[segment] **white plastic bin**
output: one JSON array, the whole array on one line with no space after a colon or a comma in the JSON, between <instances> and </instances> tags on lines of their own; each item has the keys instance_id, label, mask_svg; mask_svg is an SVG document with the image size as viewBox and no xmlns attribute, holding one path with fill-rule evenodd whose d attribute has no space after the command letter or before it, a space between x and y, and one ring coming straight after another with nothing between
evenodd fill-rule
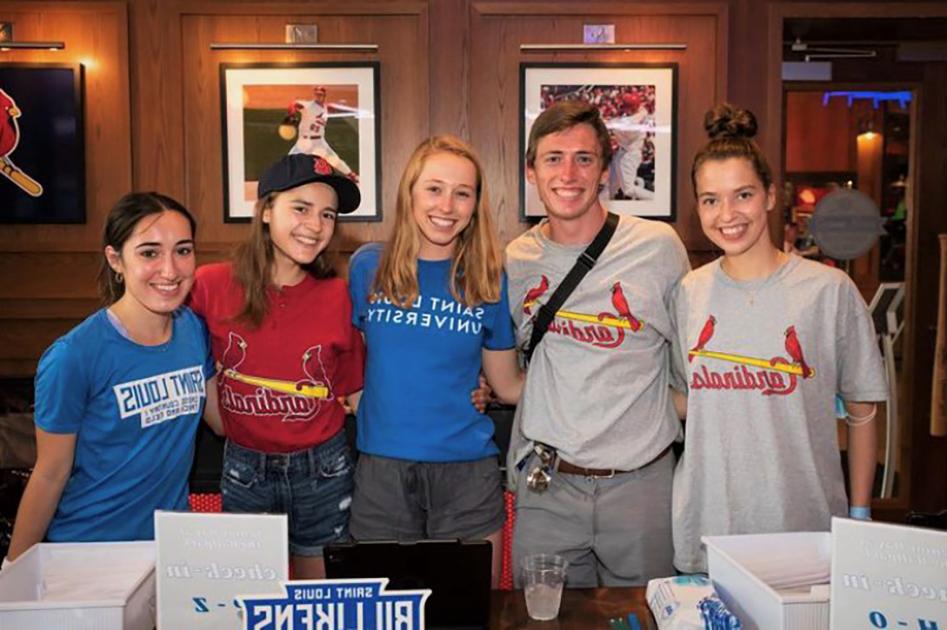
<instances>
[{"instance_id":1,"label":"white plastic bin","mask_svg":"<svg viewBox=\"0 0 947 630\"><path fill-rule=\"evenodd\" d=\"M730 610L738 616L745 630L828 630L830 618L829 598L830 590L828 583L810 588L774 589L766 583L789 568L789 572L802 571L802 567L828 576L831 564L831 535L827 532L803 532L733 536L706 536L702 538L707 547L709 573L718 594Z\"/></svg>"},{"instance_id":2,"label":"white plastic bin","mask_svg":"<svg viewBox=\"0 0 947 630\"><path fill-rule=\"evenodd\" d=\"M155 625L155 550L153 541L143 542L96 543L46 543L35 545L0 574L0 627L4 630L35 630L47 628L61 630L152 630Z\"/></svg>"}]
</instances>

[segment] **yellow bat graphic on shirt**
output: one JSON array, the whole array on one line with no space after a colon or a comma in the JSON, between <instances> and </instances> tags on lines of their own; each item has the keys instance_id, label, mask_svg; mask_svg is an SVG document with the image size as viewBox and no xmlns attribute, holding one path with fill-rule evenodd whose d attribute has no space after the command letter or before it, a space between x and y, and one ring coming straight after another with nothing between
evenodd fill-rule
<instances>
[{"instance_id":1,"label":"yellow bat graphic on shirt","mask_svg":"<svg viewBox=\"0 0 947 630\"><path fill-rule=\"evenodd\" d=\"M258 386L293 395L321 399L327 399L329 395L328 387L324 385L319 385L304 381L297 382L244 375L232 369L226 369L222 372L227 378L250 385Z\"/></svg>"},{"instance_id":2,"label":"yellow bat graphic on shirt","mask_svg":"<svg viewBox=\"0 0 947 630\"><path fill-rule=\"evenodd\" d=\"M562 310L556 312L556 317L569 320L600 324L611 327L628 329L634 331L629 321L625 319L608 315L601 317L593 315ZM537 302L530 302L523 305L531 308ZM645 324L644 320L640 320L642 328Z\"/></svg>"},{"instance_id":3,"label":"yellow bat graphic on shirt","mask_svg":"<svg viewBox=\"0 0 947 630\"><path fill-rule=\"evenodd\" d=\"M688 355L699 357L711 358L744 365L748 365L762 368L773 371L781 372L798 376L803 376L802 369L800 365L781 362L774 363L770 360L733 354L703 350L691 350ZM810 377L815 374L815 370L810 368Z\"/></svg>"}]
</instances>

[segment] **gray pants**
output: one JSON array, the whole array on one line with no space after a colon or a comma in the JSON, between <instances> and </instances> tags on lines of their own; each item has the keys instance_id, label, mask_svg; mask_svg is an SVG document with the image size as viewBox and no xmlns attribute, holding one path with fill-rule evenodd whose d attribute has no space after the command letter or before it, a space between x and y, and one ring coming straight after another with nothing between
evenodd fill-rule
<instances>
[{"instance_id":1,"label":"gray pants","mask_svg":"<svg viewBox=\"0 0 947 630\"><path fill-rule=\"evenodd\" d=\"M516 513L513 546L514 578L518 587L522 586L522 559L529 554L552 553L564 556L569 562L567 587L580 587L645 585L650 578L674 576L671 525L671 496L674 456L669 450L663 457L643 468L609 478L591 478L554 472L548 490L540 493L526 488L526 477L536 456L532 456L517 477Z\"/></svg>"}]
</instances>

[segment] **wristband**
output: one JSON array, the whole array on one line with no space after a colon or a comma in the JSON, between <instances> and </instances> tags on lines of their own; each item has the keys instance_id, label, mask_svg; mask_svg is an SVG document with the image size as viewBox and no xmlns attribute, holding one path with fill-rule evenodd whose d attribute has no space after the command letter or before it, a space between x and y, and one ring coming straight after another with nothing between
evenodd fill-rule
<instances>
[{"instance_id":1,"label":"wristband","mask_svg":"<svg viewBox=\"0 0 947 630\"><path fill-rule=\"evenodd\" d=\"M849 513L850 518L857 520L871 520L871 510L870 506L850 506Z\"/></svg>"}]
</instances>

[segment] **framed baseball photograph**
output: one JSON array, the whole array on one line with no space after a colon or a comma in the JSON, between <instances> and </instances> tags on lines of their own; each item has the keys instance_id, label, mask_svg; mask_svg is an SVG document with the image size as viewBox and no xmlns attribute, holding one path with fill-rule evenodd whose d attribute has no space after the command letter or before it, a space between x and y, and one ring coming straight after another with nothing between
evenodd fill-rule
<instances>
[{"instance_id":1,"label":"framed baseball photograph","mask_svg":"<svg viewBox=\"0 0 947 630\"><path fill-rule=\"evenodd\" d=\"M322 156L337 170L359 184L362 201L356 212L338 217L342 221L381 221L379 66L377 62L339 63L286 63L220 64L224 179L224 222L245 222L251 220L257 195L257 183L262 170L285 154L306 153Z\"/></svg>"},{"instance_id":2,"label":"framed baseball photograph","mask_svg":"<svg viewBox=\"0 0 947 630\"><path fill-rule=\"evenodd\" d=\"M545 210L534 186L527 182L525 157L529 134L535 119L548 107L560 100L584 100L597 107L610 133L613 155L609 168L609 178L600 193L604 205L613 212L670 221L675 219L675 197L677 81L677 64L558 64L522 63L520 67L521 137L520 149L521 177L520 214L524 218L545 216Z\"/></svg>"},{"instance_id":3,"label":"framed baseball photograph","mask_svg":"<svg viewBox=\"0 0 947 630\"><path fill-rule=\"evenodd\" d=\"M0 223L85 223L85 175L83 131L82 66L78 63L1 63L0 68Z\"/></svg>"}]
</instances>

